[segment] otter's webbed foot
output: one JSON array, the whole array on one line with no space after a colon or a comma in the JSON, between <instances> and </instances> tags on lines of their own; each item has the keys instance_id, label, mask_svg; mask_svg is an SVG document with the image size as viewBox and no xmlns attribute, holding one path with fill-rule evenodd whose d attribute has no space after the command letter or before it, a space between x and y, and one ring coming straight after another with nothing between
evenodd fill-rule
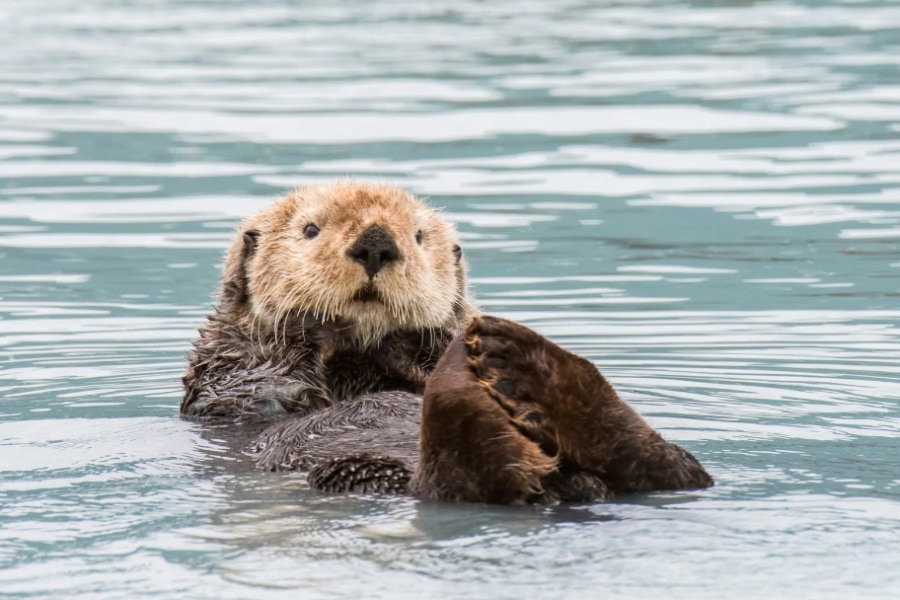
<instances>
[{"instance_id":1,"label":"otter's webbed foot","mask_svg":"<svg viewBox=\"0 0 900 600\"><path fill-rule=\"evenodd\" d=\"M444 353L427 383L424 397L420 438L420 461L410 488L420 498L431 499L508 504L539 502L543 492L542 479L556 470L556 460L541 449L539 445L522 434L508 414L477 379L467 359L465 341L458 336Z\"/></svg>"},{"instance_id":2,"label":"otter's webbed foot","mask_svg":"<svg viewBox=\"0 0 900 600\"><path fill-rule=\"evenodd\" d=\"M530 329L507 320L485 316L472 319L465 333L468 359L478 380L513 420L522 433L535 441L550 455L562 454L577 466L587 468L603 467L609 452L609 441L604 434L604 424L622 404L611 387L589 361L566 351Z\"/></svg>"},{"instance_id":3,"label":"otter's webbed foot","mask_svg":"<svg viewBox=\"0 0 900 600\"><path fill-rule=\"evenodd\" d=\"M465 334L468 359L479 381L508 415L518 430L548 454L559 458L561 466L557 479L567 471L571 474L563 488L600 479L613 492L621 492L700 488L712 485L713 481L696 459L683 449L667 442L618 396L614 389L590 361L566 351L528 328L506 320L486 316L472 319Z\"/></svg>"},{"instance_id":4,"label":"otter's webbed foot","mask_svg":"<svg viewBox=\"0 0 900 600\"><path fill-rule=\"evenodd\" d=\"M324 461L315 466L308 475L308 481L311 487L327 492L342 493L408 494L412 470L406 462L395 458L365 454L357 454Z\"/></svg>"}]
</instances>

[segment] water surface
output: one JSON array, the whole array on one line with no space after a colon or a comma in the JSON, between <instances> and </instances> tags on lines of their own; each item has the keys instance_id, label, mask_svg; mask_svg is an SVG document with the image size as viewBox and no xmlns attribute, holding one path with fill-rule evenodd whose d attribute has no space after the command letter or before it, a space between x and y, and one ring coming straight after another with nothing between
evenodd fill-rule
<instances>
[{"instance_id":1,"label":"water surface","mask_svg":"<svg viewBox=\"0 0 900 600\"><path fill-rule=\"evenodd\" d=\"M617 598L895 597L900 591L900 160L900 5L871 1L707 1L370 3L262 1L129 3L112 0L4 0L0 10L0 345L0 590L20 597L343 598ZM718 480L713 490L622 498L607 504L536 509L438 505L403 499L329 496L309 491L302 476L260 473L233 452L228 434L177 419L183 360L216 285L222 254L237 222L291 187L346 177L396 183L424 196L459 228L483 310L518 320L593 360L655 427L699 457Z\"/></svg>"}]
</instances>

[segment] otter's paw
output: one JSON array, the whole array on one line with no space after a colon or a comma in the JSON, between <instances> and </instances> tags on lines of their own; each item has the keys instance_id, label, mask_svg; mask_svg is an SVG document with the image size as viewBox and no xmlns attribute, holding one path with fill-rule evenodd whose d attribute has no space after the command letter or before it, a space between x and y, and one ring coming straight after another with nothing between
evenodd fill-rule
<instances>
[{"instance_id":1,"label":"otter's paw","mask_svg":"<svg viewBox=\"0 0 900 600\"><path fill-rule=\"evenodd\" d=\"M619 420L623 411L630 412L611 386L590 362L563 349L530 329L510 321L493 317L482 316L471 320L465 335L468 360L477 378L508 413L521 431L552 455L559 454L583 469L602 470L609 460L613 441L605 433L612 421Z\"/></svg>"},{"instance_id":2,"label":"otter's paw","mask_svg":"<svg viewBox=\"0 0 900 600\"><path fill-rule=\"evenodd\" d=\"M407 494L412 472L410 466L402 460L389 457L356 454L325 461L315 466L308 475L308 481L311 487L327 492L342 493Z\"/></svg>"}]
</instances>

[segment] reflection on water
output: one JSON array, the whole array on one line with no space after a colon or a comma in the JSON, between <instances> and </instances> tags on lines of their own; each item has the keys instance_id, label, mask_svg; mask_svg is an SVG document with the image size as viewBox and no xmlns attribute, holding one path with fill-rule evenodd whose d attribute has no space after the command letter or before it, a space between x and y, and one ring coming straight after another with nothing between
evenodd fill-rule
<instances>
[{"instance_id":1,"label":"reflection on water","mask_svg":"<svg viewBox=\"0 0 900 600\"><path fill-rule=\"evenodd\" d=\"M640 598L895 597L900 585L894 562L900 550L900 365L900 156L897 72L899 6L873 1L706 2L702 1L381 3L356 6L274 0L220 3L5 0L0 12L0 300L0 589L24 597L531 597L595 598L599 593ZM399 183L424 196L458 226L484 310L522 321L596 362L653 424L701 458L718 481L710 491L625 498L609 504L535 509L437 505L399 499L326 496L309 490L301 476L255 472L232 433L180 421L176 416L184 354L205 313L234 224L290 187L348 176Z\"/></svg>"}]
</instances>

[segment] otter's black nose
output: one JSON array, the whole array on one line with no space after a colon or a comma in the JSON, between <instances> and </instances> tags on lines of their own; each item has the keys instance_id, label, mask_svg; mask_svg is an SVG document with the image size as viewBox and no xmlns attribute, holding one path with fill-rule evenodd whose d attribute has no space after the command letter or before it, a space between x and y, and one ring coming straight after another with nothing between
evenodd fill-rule
<instances>
[{"instance_id":1,"label":"otter's black nose","mask_svg":"<svg viewBox=\"0 0 900 600\"><path fill-rule=\"evenodd\" d=\"M387 264L399 259L399 251L392 237L383 229L376 225L372 225L362 233L348 253L351 258L365 267L367 275L371 278Z\"/></svg>"}]
</instances>

